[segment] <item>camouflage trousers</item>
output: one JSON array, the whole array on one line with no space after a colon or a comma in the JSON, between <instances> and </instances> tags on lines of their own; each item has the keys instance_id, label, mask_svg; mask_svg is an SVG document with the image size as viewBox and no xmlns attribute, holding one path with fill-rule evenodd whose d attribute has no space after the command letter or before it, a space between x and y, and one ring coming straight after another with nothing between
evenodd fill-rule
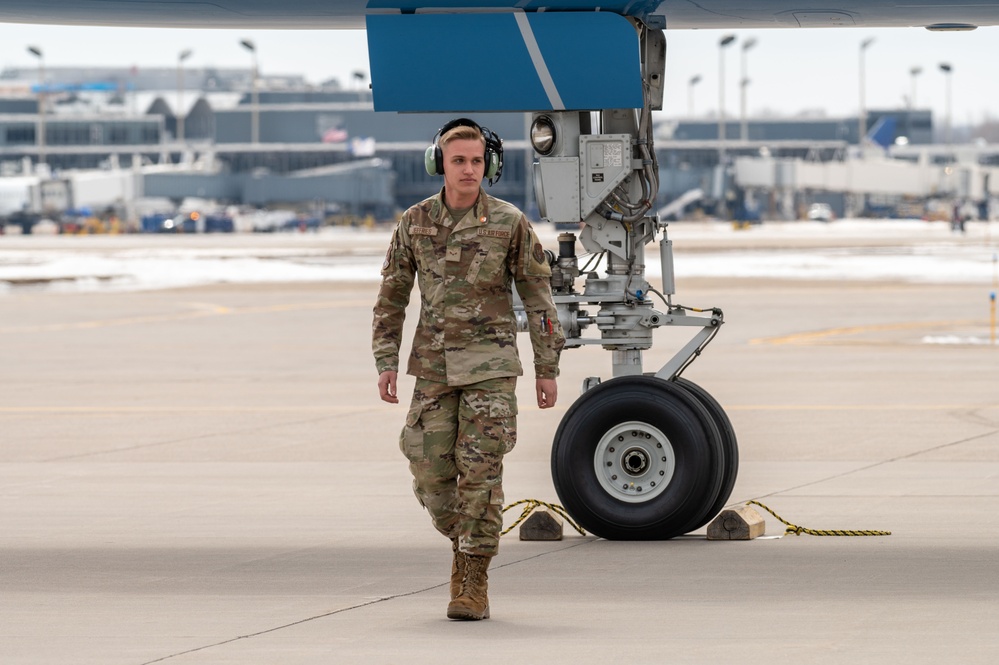
<instances>
[{"instance_id":1,"label":"camouflage trousers","mask_svg":"<svg viewBox=\"0 0 999 665\"><path fill-rule=\"evenodd\" d=\"M417 378L412 401L400 439L400 448L409 460L416 497L429 513L436 529L451 540L457 538L461 552L483 556L496 555L502 523L502 466L503 456L514 448L516 437L516 377L502 377L464 386L453 386Z\"/></svg>"}]
</instances>

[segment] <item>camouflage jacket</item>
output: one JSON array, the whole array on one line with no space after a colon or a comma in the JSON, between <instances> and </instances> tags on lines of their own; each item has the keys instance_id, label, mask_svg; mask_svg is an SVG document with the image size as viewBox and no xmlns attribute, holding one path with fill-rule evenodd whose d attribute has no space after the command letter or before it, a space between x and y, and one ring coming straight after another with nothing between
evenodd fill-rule
<instances>
[{"instance_id":1,"label":"camouflage jacket","mask_svg":"<svg viewBox=\"0 0 999 665\"><path fill-rule=\"evenodd\" d=\"M538 239L524 215L515 207L481 191L475 204L456 225L452 220L441 192L406 210L395 230L382 269L382 282L374 310L373 349L377 371L398 370L404 318L415 277L421 294L420 314L407 371L411 375L452 385L466 385L493 378L523 375L523 369L518 356L511 284L515 284L526 309L537 378L555 378L558 373L558 361L564 339L550 291L551 272Z\"/></svg>"}]
</instances>

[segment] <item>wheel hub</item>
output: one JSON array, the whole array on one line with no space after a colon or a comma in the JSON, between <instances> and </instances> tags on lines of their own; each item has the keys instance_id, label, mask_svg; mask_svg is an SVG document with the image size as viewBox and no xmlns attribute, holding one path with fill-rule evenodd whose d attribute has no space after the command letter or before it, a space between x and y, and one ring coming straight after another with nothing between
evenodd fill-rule
<instances>
[{"instance_id":1,"label":"wheel hub","mask_svg":"<svg viewBox=\"0 0 999 665\"><path fill-rule=\"evenodd\" d=\"M644 451L639 448L632 448L625 453L622 457L623 467L626 473L635 476L640 476L644 470L648 467L648 459Z\"/></svg>"},{"instance_id":2,"label":"wheel hub","mask_svg":"<svg viewBox=\"0 0 999 665\"><path fill-rule=\"evenodd\" d=\"M639 503L651 500L663 492L672 478L675 468L675 455L668 438L657 428L647 423L636 421L629 421L618 425L607 431L597 444L594 456L594 466L597 478L605 491L616 499L631 503Z\"/></svg>"}]
</instances>

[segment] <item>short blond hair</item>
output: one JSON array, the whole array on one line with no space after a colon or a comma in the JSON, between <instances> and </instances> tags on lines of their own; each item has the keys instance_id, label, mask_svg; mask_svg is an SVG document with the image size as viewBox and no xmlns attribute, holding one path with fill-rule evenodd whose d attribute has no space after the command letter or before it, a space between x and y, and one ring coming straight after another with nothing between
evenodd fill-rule
<instances>
[{"instance_id":1,"label":"short blond hair","mask_svg":"<svg viewBox=\"0 0 999 665\"><path fill-rule=\"evenodd\" d=\"M459 125L447 131L439 140L439 145L442 151L451 141L458 140L478 140L482 145L484 152L486 147L486 141L481 131L476 127L463 125Z\"/></svg>"}]
</instances>

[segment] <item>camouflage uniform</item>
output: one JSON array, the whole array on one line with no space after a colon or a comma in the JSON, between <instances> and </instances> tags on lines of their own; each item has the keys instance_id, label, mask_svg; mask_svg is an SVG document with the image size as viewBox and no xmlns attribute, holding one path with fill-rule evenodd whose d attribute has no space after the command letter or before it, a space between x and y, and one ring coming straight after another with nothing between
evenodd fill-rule
<instances>
[{"instance_id":1,"label":"camouflage uniform","mask_svg":"<svg viewBox=\"0 0 999 665\"><path fill-rule=\"evenodd\" d=\"M558 373L558 359L564 340L550 292L550 270L541 245L523 214L515 207L481 191L475 204L455 225L445 204L443 191L408 209L396 228L382 270L383 280L374 310L373 347L377 372L398 371L403 321L414 281L418 281L421 297L420 316L408 364L408 373L417 377L412 403L399 443L410 462L416 496L431 515L435 527L448 538L458 538L461 551L482 556L495 555L502 521L502 456L514 447L516 436L516 377L524 373L516 347L516 322L510 285L516 284L528 317L537 378L555 378Z\"/></svg>"}]
</instances>

